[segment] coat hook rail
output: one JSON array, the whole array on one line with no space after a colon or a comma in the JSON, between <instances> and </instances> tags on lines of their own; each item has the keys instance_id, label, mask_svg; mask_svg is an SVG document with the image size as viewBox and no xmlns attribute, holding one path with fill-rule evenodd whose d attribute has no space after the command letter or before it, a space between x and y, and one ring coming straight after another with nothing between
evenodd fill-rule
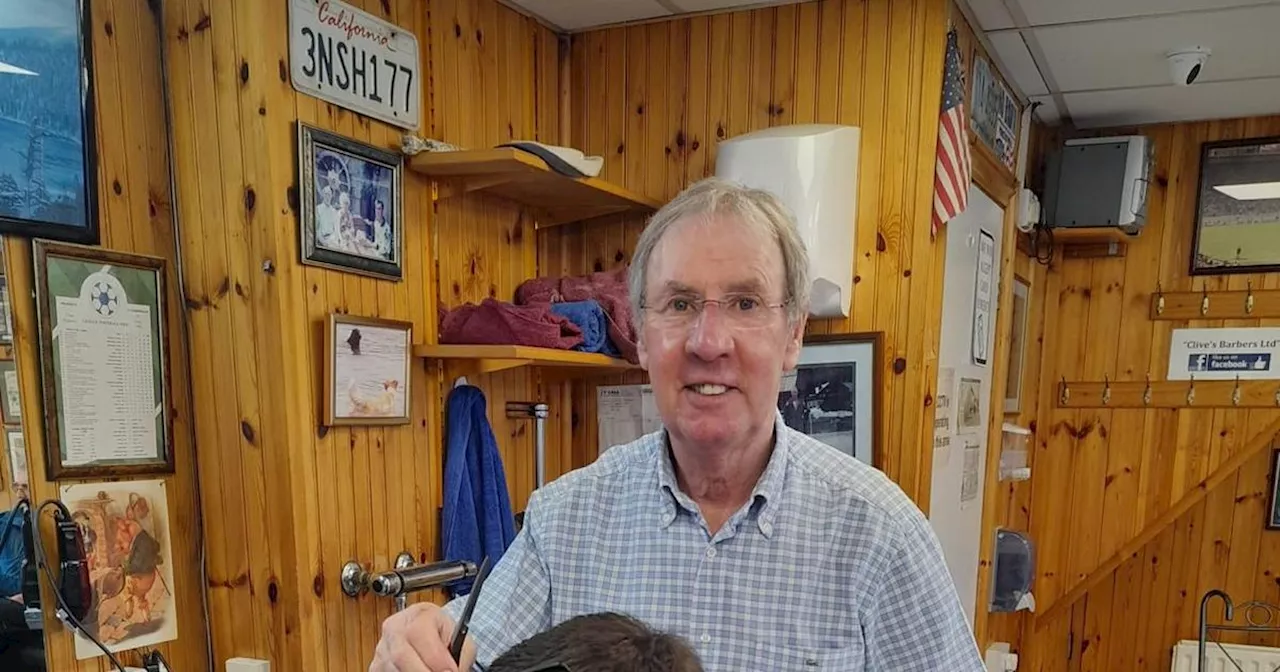
<instances>
[{"instance_id":1,"label":"coat hook rail","mask_svg":"<svg viewBox=\"0 0 1280 672\"><path fill-rule=\"evenodd\" d=\"M1267 319L1280 318L1280 290L1255 289L1250 283L1246 290L1226 291L1209 291L1203 287L1197 291L1175 292L1164 291L1160 286L1151 295L1149 318L1153 320L1256 319Z\"/></svg>"},{"instance_id":2,"label":"coat hook rail","mask_svg":"<svg viewBox=\"0 0 1280 672\"><path fill-rule=\"evenodd\" d=\"M1103 381L1063 381L1059 384L1058 407L1069 408L1280 408L1280 380L1200 380L1152 381L1148 379L1131 381L1117 381L1108 379Z\"/></svg>"}]
</instances>

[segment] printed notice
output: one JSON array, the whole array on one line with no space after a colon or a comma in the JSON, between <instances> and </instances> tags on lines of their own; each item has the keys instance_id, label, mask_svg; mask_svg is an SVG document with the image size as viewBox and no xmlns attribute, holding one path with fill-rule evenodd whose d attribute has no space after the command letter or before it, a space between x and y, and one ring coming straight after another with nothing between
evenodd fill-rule
<instances>
[{"instance_id":1,"label":"printed notice","mask_svg":"<svg viewBox=\"0 0 1280 672\"><path fill-rule=\"evenodd\" d=\"M64 465L81 465L99 461L144 459L155 456L157 441L157 417L162 409L156 404L153 374L152 316L150 306L127 303L120 291L107 303L95 302L92 298L59 296L56 303L57 323L55 338L59 354L63 443L66 451Z\"/></svg>"},{"instance_id":2,"label":"printed notice","mask_svg":"<svg viewBox=\"0 0 1280 672\"><path fill-rule=\"evenodd\" d=\"M626 444L661 428L661 422L650 385L622 385L618 386L599 386L597 392L598 455L611 447Z\"/></svg>"},{"instance_id":3,"label":"printed notice","mask_svg":"<svg viewBox=\"0 0 1280 672\"><path fill-rule=\"evenodd\" d=\"M967 508L973 501L977 499L980 481L980 443L974 440L965 440L964 458L961 487L961 509Z\"/></svg>"},{"instance_id":4,"label":"printed notice","mask_svg":"<svg viewBox=\"0 0 1280 672\"><path fill-rule=\"evenodd\" d=\"M976 273L971 351L973 360L976 364L984 366L988 363L988 352L992 320L993 285L994 281L994 236L985 230L980 230L978 262Z\"/></svg>"},{"instance_id":5,"label":"printed notice","mask_svg":"<svg viewBox=\"0 0 1280 672\"><path fill-rule=\"evenodd\" d=\"M1207 329L1174 329L1171 341L1167 380L1221 380L1276 379L1280 377L1277 367L1280 362L1280 328L1213 328Z\"/></svg>"},{"instance_id":6,"label":"printed notice","mask_svg":"<svg viewBox=\"0 0 1280 672\"><path fill-rule=\"evenodd\" d=\"M951 442L953 430L955 383L955 369L950 367L941 367L939 371L938 382L935 399L935 420L933 445L935 466L944 466L949 464L951 452Z\"/></svg>"}]
</instances>

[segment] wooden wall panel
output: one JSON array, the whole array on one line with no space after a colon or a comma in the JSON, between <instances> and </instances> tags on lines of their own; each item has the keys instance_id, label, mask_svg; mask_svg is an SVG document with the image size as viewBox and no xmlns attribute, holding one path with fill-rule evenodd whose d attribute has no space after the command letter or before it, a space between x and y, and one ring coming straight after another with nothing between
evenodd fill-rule
<instances>
[{"instance_id":1,"label":"wooden wall panel","mask_svg":"<svg viewBox=\"0 0 1280 672\"><path fill-rule=\"evenodd\" d=\"M1269 444L1233 472L1222 471L1231 459L1259 440L1268 442L1280 412L1263 409L1061 409L1056 406L1057 380L1164 380L1172 328L1278 326L1277 320L1232 320L1150 321L1147 314L1154 291L1230 290L1276 286L1278 274L1246 274L1192 278L1188 275L1201 142L1280 134L1280 116L1106 130L1105 135L1139 131L1154 139L1156 154L1147 225L1122 258L1065 260L1059 255L1047 273L1041 322L1042 344L1029 529L1039 548L1035 587L1039 615L994 616L980 641L1018 641L1032 670L1103 669L1167 670L1171 648L1178 640L1195 638L1200 597L1211 588L1227 589L1237 602L1258 599L1280 602L1274 558L1280 556L1280 536L1263 530ZM1277 645L1276 637L1256 636L1223 639ZM1217 485L1208 489L1202 484L1212 476ZM1081 581L1094 581L1083 594Z\"/></svg>"},{"instance_id":2,"label":"wooden wall panel","mask_svg":"<svg viewBox=\"0 0 1280 672\"><path fill-rule=\"evenodd\" d=\"M294 91L288 78L287 2L173 0L167 4L165 46L170 59L175 155L193 368L192 384L207 542L211 633L216 665L233 655L266 658L282 669L345 670L366 668L392 602L372 596L349 599L338 588L339 569L350 559L376 571L388 568L403 549L422 561L438 559L438 509L441 503L443 402L455 377L434 362L419 362L411 377L411 425L380 428L321 428L323 319L332 312L411 321L418 342L436 342L439 310L494 296L508 301L516 285L535 272L536 251L532 216L506 202L469 196L435 201L431 182L407 170L404 174L404 279L390 282L299 264L295 122L306 122L385 149L398 149L402 131ZM417 34L424 85L422 135L469 147L485 147L516 138L555 139L560 124L558 38L535 22L491 0L443 0L426 4L410 0L361 0L355 4ZM513 499L521 507L533 484L533 425L505 418L503 403L535 397L534 377L525 370L475 378L488 395L489 413L506 461ZM411 600L442 600L442 592L416 594ZM190 647L191 660L203 660L203 644Z\"/></svg>"},{"instance_id":3,"label":"wooden wall panel","mask_svg":"<svg viewBox=\"0 0 1280 672\"><path fill-rule=\"evenodd\" d=\"M169 314L174 317L168 326L175 475L162 477L167 487L174 582L173 606L179 622L179 640L158 647L175 668L203 669L206 658L204 592L201 575L200 521L192 431L192 407L188 393L192 376L182 322L177 260L179 251L174 239L169 174L170 160L165 129L165 103L161 78L159 20L144 0L102 0L91 3L91 27L98 163L98 215L103 247L160 257L168 260ZM30 421L43 417L38 358L31 244L25 239L7 238L4 245L14 332L14 358L18 361L31 496L36 502L59 497L59 486L80 480L49 481L45 468L43 423ZM76 662L71 634L46 610L46 653L49 670L109 670L105 657ZM139 664L137 655L126 653L118 655L125 664ZM10 481L6 451L4 481ZM45 602L54 600L46 586Z\"/></svg>"},{"instance_id":4,"label":"wooden wall panel","mask_svg":"<svg viewBox=\"0 0 1280 672\"><path fill-rule=\"evenodd\" d=\"M930 478L932 412L926 413L933 395L941 293L936 286L945 245L929 240L929 222L937 109L948 5L940 0L823 0L818 2L688 18L584 33L573 36L573 145L607 159L601 176L656 199L668 200L690 183L713 173L718 142L755 129L790 123L843 123L862 128L853 310L849 319L814 321L811 333L885 332L885 358L881 410L885 423L885 442L876 455L881 467L918 501ZM616 219L553 228L540 233L538 267L571 274L616 268L627 263L644 220ZM589 406L574 414L584 426L590 424L595 411ZM574 401L593 395L584 389Z\"/></svg>"}]
</instances>

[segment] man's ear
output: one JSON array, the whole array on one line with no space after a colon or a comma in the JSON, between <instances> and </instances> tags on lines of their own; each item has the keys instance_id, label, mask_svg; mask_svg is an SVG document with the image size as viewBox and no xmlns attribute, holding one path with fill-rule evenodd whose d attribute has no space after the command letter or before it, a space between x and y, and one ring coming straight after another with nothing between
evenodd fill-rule
<instances>
[{"instance_id":1,"label":"man's ear","mask_svg":"<svg viewBox=\"0 0 1280 672\"><path fill-rule=\"evenodd\" d=\"M784 371L793 371L797 366L803 344L803 340L808 318L808 311L804 310L794 324L790 325L785 351L784 366Z\"/></svg>"}]
</instances>

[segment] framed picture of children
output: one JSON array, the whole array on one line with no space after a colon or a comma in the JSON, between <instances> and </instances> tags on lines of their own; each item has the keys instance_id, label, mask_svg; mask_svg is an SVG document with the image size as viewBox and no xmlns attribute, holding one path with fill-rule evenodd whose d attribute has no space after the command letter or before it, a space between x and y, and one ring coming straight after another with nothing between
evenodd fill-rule
<instances>
[{"instance_id":1,"label":"framed picture of children","mask_svg":"<svg viewBox=\"0 0 1280 672\"><path fill-rule=\"evenodd\" d=\"M371 146L303 123L298 123L299 159L301 263L337 269L397 281L402 278L402 159L399 153Z\"/></svg>"}]
</instances>

